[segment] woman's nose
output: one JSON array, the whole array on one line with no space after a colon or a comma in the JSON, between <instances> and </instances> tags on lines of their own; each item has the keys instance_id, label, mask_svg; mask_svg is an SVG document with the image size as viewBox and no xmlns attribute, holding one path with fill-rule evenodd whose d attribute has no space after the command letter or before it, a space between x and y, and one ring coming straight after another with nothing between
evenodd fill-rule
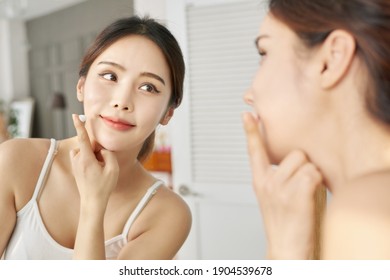
<instances>
[{"instance_id":1,"label":"woman's nose","mask_svg":"<svg viewBox=\"0 0 390 280\"><path fill-rule=\"evenodd\" d=\"M253 104L253 98L252 89L250 88L248 88L244 94L243 97L244 102L249 105L252 106Z\"/></svg>"},{"instance_id":2,"label":"woman's nose","mask_svg":"<svg viewBox=\"0 0 390 280\"><path fill-rule=\"evenodd\" d=\"M133 111L134 107L133 100L133 95L128 89L128 87L124 88L117 88L115 92L111 93L113 97L111 101L111 106L116 109L118 110L129 111Z\"/></svg>"},{"instance_id":3,"label":"woman's nose","mask_svg":"<svg viewBox=\"0 0 390 280\"><path fill-rule=\"evenodd\" d=\"M134 109L134 107L132 99L129 93L128 92L127 96L118 96L112 100L111 105L114 108L118 110L129 111L133 111Z\"/></svg>"},{"instance_id":4,"label":"woman's nose","mask_svg":"<svg viewBox=\"0 0 390 280\"><path fill-rule=\"evenodd\" d=\"M121 104L118 102L114 104L113 103L113 107L120 110L128 111L132 110L130 106L131 105L127 105Z\"/></svg>"}]
</instances>

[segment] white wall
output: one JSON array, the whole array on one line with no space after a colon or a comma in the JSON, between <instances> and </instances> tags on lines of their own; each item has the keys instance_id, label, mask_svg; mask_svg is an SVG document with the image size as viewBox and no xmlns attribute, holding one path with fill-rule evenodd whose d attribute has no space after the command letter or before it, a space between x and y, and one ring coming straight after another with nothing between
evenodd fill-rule
<instances>
[{"instance_id":1,"label":"white wall","mask_svg":"<svg viewBox=\"0 0 390 280\"><path fill-rule=\"evenodd\" d=\"M13 99L20 99L26 97L30 95L29 88L30 90L29 78L28 57L29 45L27 37L26 28L24 21L20 20L10 20L10 29L12 33L10 42L11 46L11 53L12 73Z\"/></svg>"},{"instance_id":2,"label":"white wall","mask_svg":"<svg viewBox=\"0 0 390 280\"><path fill-rule=\"evenodd\" d=\"M166 0L134 0L134 12L136 15L143 16L148 15L153 18L160 20L165 20L166 16Z\"/></svg>"},{"instance_id":3,"label":"white wall","mask_svg":"<svg viewBox=\"0 0 390 280\"><path fill-rule=\"evenodd\" d=\"M10 26L8 20L0 20L0 98L8 102L12 97L12 71L10 71L11 67L10 47Z\"/></svg>"},{"instance_id":4,"label":"white wall","mask_svg":"<svg viewBox=\"0 0 390 280\"><path fill-rule=\"evenodd\" d=\"M18 99L29 96L29 87L28 58L28 45L24 21L18 20L0 19L0 98L8 102L14 99Z\"/></svg>"}]
</instances>

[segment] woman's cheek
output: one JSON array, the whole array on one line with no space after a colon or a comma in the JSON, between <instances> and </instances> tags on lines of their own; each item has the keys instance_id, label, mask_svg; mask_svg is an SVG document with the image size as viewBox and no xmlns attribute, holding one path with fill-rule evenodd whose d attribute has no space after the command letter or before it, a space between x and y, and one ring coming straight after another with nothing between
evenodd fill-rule
<instances>
[{"instance_id":1,"label":"woman's cheek","mask_svg":"<svg viewBox=\"0 0 390 280\"><path fill-rule=\"evenodd\" d=\"M87 94L85 97L84 102L84 106L85 110L98 108L105 104L107 105L109 104L109 100L103 95L98 93L93 93L95 94Z\"/></svg>"},{"instance_id":2,"label":"woman's cheek","mask_svg":"<svg viewBox=\"0 0 390 280\"><path fill-rule=\"evenodd\" d=\"M107 99L108 95L107 94L103 94L99 91L95 89L90 89L85 95L85 101L87 101L91 103L94 103L99 102L103 100Z\"/></svg>"}]
</instances>

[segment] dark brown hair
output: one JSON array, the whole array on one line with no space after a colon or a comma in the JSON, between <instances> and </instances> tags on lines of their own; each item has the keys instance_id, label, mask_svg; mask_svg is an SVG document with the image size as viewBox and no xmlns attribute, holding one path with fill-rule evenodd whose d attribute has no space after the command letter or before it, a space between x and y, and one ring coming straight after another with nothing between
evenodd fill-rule
<instances>
[{"instance_id":1,"label":"dark brown hair","mask_svg":"<svg viewBox=\"0 0 390 280\"><path fill-rule=\"evenodd\" d=\"M156 44L160 48L164 55L169 67L171 76L172 92L168 107L177 108L181 103L183 95L183 86L185 71L185 66L182 53L179 44L169 30L159 23L150 18L141 18L137 16L119 19L108 26L99 34L87 51L81 63L79 73L79 77L86 77L91 65L100 54L111 45L118 40L129 35L137 35L144 36ZM152 150L154 145L155 132L153 132L145 141L137 157L141 161L145 160Z\"/></svg>"},{"instance_id":2,"label":"dark brown hair","mask_svg":"<svg viewBox=\"0 0 390 280\"><path fill-rule=\"evenodd\" d=\"M269 5L270 13L290 27L300 37L307 47L313 47L323 42L330 33L336 29L341 29L345 30L354 36L357 46L356 54L360 57L367 67L368 73L370 76L372 87L371 91L366 94L366 102L368 110L377 118L388 125L390 125L390 0L269 0Z\"/></svg>"}]
</instances>

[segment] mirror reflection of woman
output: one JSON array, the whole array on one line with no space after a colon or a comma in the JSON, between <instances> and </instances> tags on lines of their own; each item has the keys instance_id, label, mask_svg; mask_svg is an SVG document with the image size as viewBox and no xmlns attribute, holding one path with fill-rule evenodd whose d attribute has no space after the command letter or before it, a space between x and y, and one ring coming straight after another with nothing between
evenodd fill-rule
<instances>
[{"instance_id":1,"label":"mirror reflection of woman","mask_svg":"<svg viewBox=\"0 0 390 280\"><path fill-rule=\"evenodd\" d=\"M16 139L5 142L0 147L0 251L8 259L172 259L187 237L191 224L191 217L188 207L182 199L144 169L141 163L152 150L156 126L167 124L181 101L183 92L184 66L182 54L176 40L166 28L153 20L132 17L118 20L110 25L100 34L84 56L80 69L80 76L77 86L77 99L83 103L86 121L82 122L77 114L72 116L78 136L63 140L37 139Z\"/></svg>"}]
</instances>

